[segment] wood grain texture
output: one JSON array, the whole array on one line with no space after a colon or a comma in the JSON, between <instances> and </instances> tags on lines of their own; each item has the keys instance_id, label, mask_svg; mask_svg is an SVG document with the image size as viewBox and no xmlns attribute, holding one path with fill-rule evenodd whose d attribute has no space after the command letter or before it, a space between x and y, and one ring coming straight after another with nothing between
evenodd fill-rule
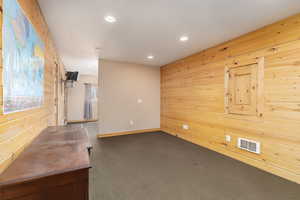
<instances>
[{"instance_id":1,"label":"wood grain texture","mask_svg":"<svg viewBox=\"0 0 300 200\"><path fill-rule=\"evenodd\" d=\"M143 133L156 132L162 130L160 129L156 128L154 129L150 129L136 130L132 131L116 132L112 133L100 134L97 135L99 139L100 138L104 138L118 136L124 135L137 134Z\"/></svg>"},{"instance_id":2,"label":"wood grain texture","mask_svg":"<svg viewBox=\"0 0 300 200\"><path fill-rule=\"evenodd\" d=\"M40 108L27 111L3 115L2 88L2 57L0 60L0 78L1 82L0 87L0 158L0 173L10 164L39 133L49 125L56 125L57 122L56 107L57 96L55 92L55 79L57 75L56 70L56 64L57 62L60 69L61 77L64 77L64 67L57 54L46 23L41 12L38 4L36 0L19 0L19 2L24 11L45 44L45 63L44 96L44 105ZM1 11L2 9L2 0L0 0ZM0 33L2 33L2 23L1 24L1 29ZM2 22L2 11L0 18ZM58 84L63 84L60 80ZM2 40L1 42L1 51L2 49Z\"/></svg>"},{"instance_id":3,"label":"wood grain texture","mask_svg":"<svg viewBox=\"0 0 300 200\"><path fill-rule=\"evenodd\" d=\"M79 170L62 173L36 179L26 182L16 184L12 184L4 186L0 186L0 199L3 200L64 200L68 199L77 200L88 200L89 198L88 190L89 186L89 169L81 169Z\"/></svg>"},{"instance_id":4,"label":"wood grain texture","mask_svg":"<svg viewBox=\"0 0 300 200\"><path fill-rule=\"evenodd\" d=\"M246 117L243 115L252 116L256 116L259 118L263 117L263 101L264 96L263 87L264 68L265 64L263 57L257 58L256 63L249 63L246 65L233 65L229 67L227 65L225 68L224 80L225 98L224 105L225 103L225 114L235 114L231 117Z\"/></svg>"},{"instance_id":5,"label":"wood grain texture","mask_svg":"<svg viewBox=\"0 0 300 200\"><path fill-rule=\"evenodd\" d=\"M26 150L22 152L20 156L0 175L0 187L13 184L18 184L50 176L82 169L87 169L91 167L88 153L88 149L92 147L89 142L87 133L84 128L72 127L48 127L32 142Z\"/></svg>"},{"instance_id":6,"label":"wood grain texture","mask_svg":"<svg viewBox=\"0 0 300 200\"><path fill-rule=\"evenodd\" d=\"M199 145L203 146L282 177L300 183L300 14L298 14L238 38L167 65L161 68L161 130ZM262 62L264 62L264 72L257 76L257 80L260 84L257 95L259 117L255 116L229 115L225 105L228 103L225 97L227 88L224 83L230 79L225 75L230 67L246 65L250 63L257 63L257 58L265 58L258 62L258 70L262 70ZM262 153L259 155L243 151L236 147L238 136L262 142ZM225 135L232 135L231 143L225 142ZM183 124L189 124L190 130L181 129Z\"/></svg>"}]
</instances>

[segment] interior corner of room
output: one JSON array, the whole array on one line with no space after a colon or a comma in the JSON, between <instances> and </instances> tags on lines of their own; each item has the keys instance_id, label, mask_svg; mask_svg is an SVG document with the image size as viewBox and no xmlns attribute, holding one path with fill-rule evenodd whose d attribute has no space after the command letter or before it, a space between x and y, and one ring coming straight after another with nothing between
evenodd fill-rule
<instances>
[{"instance_id":1,"label":"interior corner of room","mask_svg":"<svg viewBox=\"0 0 300 200\"><path fill-rule=\"evenodd\" d=\"M154 1L78 0L51 1L46 0L0 0L0 39L0 200L50 200L54 199L91 200L156 200L160 199L169 200L222 200L300 200L300 0L230 1L208 0L199 1L193 0Z\"/></svg>"}]
</instances>

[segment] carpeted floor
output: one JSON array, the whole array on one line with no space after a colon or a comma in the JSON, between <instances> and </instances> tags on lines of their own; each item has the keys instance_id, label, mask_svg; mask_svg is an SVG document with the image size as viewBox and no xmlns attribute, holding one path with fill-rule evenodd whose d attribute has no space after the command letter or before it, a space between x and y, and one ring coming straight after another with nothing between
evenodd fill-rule
<instances>
[{"instance_id":1,"label":"carpeted floor","mask_svg":"<svg viewBox=\"0 0 300 200\"><path fill-rule=\"evenodd\" d=\"M93 153L91 158L93 167L91 171L90 187L91 189L90 194L91 200L300 200L300 185L288 181L232 159L217 153L161 132L132 135L101 139L96 138L97 130L96 123L89 123L84 125L87 129L94 148Z\"/></svg>"}]
</instances>

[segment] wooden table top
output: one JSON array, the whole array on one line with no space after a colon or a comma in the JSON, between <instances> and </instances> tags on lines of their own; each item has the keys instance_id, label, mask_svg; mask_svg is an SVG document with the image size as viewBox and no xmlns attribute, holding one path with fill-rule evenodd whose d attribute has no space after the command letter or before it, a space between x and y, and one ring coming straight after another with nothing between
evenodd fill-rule
<instances>
[{"instance_id":1,"label":"wooden table top","mask_svg":"<svg viewBox=\"0 0 300 200\"><path fill-rule=\"evenodd\" d=\"M21 183L49 176L91 167L88 152L88 148L91 148L87 134L84 129L76 127L77 128L63 127L49 127L40 134L20 155L0 176L0 186L4 186Z\"/></svg>"}]
</instances>

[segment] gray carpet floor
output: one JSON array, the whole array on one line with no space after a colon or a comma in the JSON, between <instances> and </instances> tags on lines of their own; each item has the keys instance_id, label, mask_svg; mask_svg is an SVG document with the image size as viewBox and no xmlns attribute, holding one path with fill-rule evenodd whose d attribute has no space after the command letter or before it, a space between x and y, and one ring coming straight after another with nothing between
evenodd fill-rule
<instances>
[{"instance_id":1,"label":"gray carpet floor","mask_svg":"<svg viewBox=\"0 0 300 200\"><path fill-rule=\"evenodd\" d=\"M82 125L88 130L91 142L93 145L93 153L91 158L92 164L90 183L90 199L93 200L300 200L300 185L288 181L217 153L161 132L140 134L100 139L96 138L97 130L96 123L90 123Z\"/></svg>"}]
</instances>

